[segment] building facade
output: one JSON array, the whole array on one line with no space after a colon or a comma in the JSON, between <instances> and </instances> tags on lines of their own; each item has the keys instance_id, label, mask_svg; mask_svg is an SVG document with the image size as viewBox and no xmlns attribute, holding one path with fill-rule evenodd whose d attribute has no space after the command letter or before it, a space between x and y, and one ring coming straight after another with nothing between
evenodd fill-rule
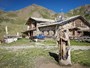
<instances>
[{"instance_id":1,"label":"building facade","mask_svg":"<svg viewBox=\"0 0 90 68\"><path fill-rule=\"evenodd\" d=\"M75 16L68 18L67 19L58 21L47 19L38 18L30 17L26 23L26 24L28 27L27 26L27 31L23 32L25 34L30 37L33 36L40 34L43 34L48 37L51 36L49 37L54 37L56 35L57 31L59 28L59 27L63 26L64 29L68 29L69 31L69 37L71 38L75 38L86 35L90 36L90 23L85 20L82 16L78 15L76 16Z\"/></svg>"}]
</instances>

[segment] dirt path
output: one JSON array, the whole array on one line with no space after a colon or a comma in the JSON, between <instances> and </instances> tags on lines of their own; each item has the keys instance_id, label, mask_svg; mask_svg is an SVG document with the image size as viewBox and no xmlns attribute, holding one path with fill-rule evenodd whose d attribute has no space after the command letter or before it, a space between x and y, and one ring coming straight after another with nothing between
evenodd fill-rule
<instances>
[{"instance_id":1,"label":"dirt path","mask_svg":"<svg viewBox=\"0 0 90 68\"><path fill-rule=\"evenodd\" d=\"M48 49L59 48L56 46L51 46L45 45L47 46L43 45L33 45L35 46L31 45L32 46L26 45L21 45L23 46L19 45L21 46L0 46L1 49L11 49L11 50L24 49L35 48L39 48ZM73 50L89 50L90 48L90 46L70 46L70 49Z\"/></svg>"},{"instance_id":2,"label":"dirt path","mask_svg":"<svg viewBox=\"0 0 90 68\"><path fill-rule=\"evenodd\" d=\"M90 67L86 67L79 64L75 64L71 66L61 66L54 63L49 63L47 64L41 64L39 68L88 68Z\"/></svg>"},{"instance_id":3,"label":"dirt path","mask_svg":"<svg viewBox=\"0 0 90 68\"><path fill-rule=\"evenodd\" d=\"M35 64L35 68L88 68L90 67L83 66L79 64L72 64L72 66L61 66L56 62L48 59L44 57L41 57L37 58L35 62L37 62Z\"/></svg>"}]
</instances>

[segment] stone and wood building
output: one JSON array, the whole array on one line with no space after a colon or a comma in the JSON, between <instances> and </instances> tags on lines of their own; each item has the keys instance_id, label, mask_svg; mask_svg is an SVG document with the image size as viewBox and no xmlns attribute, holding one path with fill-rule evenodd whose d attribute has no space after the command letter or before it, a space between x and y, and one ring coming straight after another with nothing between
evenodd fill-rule
<instances>
[{"instance_id":1,"label":"stone and wood building","mask_svg":"<svg viewBox=\"0 0 90 68\"><path fill-rule=\"evenodd\" d=\"M31 37L41 33L45 35L46 36L54 37L56 35L57 31L60 26L63 26L64 28L69 30L69 37L72 38L76 38L82 36L90 36L90 24L87 20L83 19L85 18L79 15L71 17L70 17L66 19L58 21L57 20L53 20L40 18L31 17L27 20L26 24L27 26L27 30L24 32L23 33L27 35L29 37Z\"/></svg>"}]
</instances>

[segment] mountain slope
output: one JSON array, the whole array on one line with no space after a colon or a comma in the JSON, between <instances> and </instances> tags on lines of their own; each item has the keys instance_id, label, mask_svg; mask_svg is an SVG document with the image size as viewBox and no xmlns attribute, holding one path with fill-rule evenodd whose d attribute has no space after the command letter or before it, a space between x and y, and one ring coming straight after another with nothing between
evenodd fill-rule
<instances>
[{"instance_id":1,"label":"mountain slope","mask_svg":"<svg viewBox=\"0 0 90 68\"><path fill-rule=\"evenodd\" d=\"M82 6L77 8L70 11L65 15L69 16L80 15L84 17L86 17L84 18L90 22L90 5L84 5L86 6Z\"/></svg>"},{"instance_id":2,"label":"mountain slope","mask_svg":"<svg viewBox=\"0 0 90 68\"><path fill-rule=\"evenodd\" d=\"M38 5L33 4L33 5L27 7L20 10L16 11L16 15L17 14L19 18L24 18L25 19L31 16L37 17L48 18L55 18L53 17L55 13L55 12L48 9L40 6Z\"/></svg>"}]
</instances>

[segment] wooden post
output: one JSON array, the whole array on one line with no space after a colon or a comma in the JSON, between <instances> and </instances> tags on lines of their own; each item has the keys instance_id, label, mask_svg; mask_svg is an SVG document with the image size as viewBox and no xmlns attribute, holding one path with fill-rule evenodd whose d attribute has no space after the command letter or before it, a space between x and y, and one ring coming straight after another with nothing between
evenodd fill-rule
<instances>
[{"instance_id":1,"label":"wooden post","mask_svg":"<svg viewBox=\"0 0 90 68\"><path fill-rule=\"evenodd\" d=\"M17 39L20 38L19 32L17 32L16 37L17 35Z\"/></svg>"},{"instance_id":2,"label":"wooden post","mask_svg":"<svg viewBox=\"0 0 90 68\"><path fill-rule=\"evenodd\" d=\"M59 36L57 36L61 39L58 40L59 44L58 42L59 50L59 64L62 65L71 65L71 61L70 48L70 42L68 34L68 30L63 31L65 30L62 28L61 27L59 32L58 30Z\"/></svg>"},{"instance_id":3,"label":"wooden post","mask_svg":"<svg viewBox=\"0 0 90 68\"><path fill-rule=\"evenodd\" d=\"M6 35L8 35L8 27L7 26L5 27Z\"/></svg>"}]
</instances>

